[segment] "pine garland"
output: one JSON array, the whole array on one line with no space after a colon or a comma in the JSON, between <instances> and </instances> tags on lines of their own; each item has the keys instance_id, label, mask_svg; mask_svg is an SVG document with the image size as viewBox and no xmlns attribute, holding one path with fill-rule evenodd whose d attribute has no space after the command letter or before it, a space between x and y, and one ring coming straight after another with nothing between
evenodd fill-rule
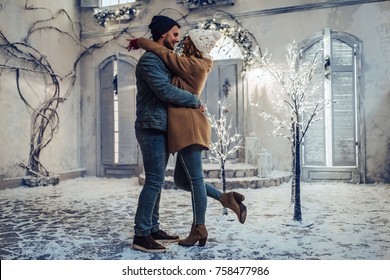
<instances>
[{"instance_id":1,"label":"pine garland","mask_svg":"<svg viewBox=\"0 0 390 280\"><path fill-rule=\"evenodd\" d=\"M248 70L253 69L257 65L259 61L259 57L263 57L260 49L257 44L255 51L253 48L253 44L251 39L252 35L248 30L240 27L234 27L224 23L218 22L214 19L210 19L198 25L197 28L209 30L215 30L219 31L223 35L230 38L237 44L240 49L242 54L243 64L242 75L245 75Z\"/></svg>"},{"instance_id":2,"label":"pine garland","mask_svg":"<svg viewBox=\"0 0 390 280\"><path fill-rule=\"evenodd\" d=\"M114 10L110 10L106 9L105 10L97 9L94 12L94 17L102 27L106 26L108 21L116 20L121 19L125 19L129 21L135 18L136 14L136 9L133 7L122 7L122 8Z\"/></svg>"}]
</instances>

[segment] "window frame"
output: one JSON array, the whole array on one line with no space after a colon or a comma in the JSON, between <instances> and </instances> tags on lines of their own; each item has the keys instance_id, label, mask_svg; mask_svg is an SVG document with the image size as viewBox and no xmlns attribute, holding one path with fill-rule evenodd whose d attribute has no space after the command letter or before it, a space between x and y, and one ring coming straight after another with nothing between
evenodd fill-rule
<instances>
[{"instance_id":1,"label":"window frame","mask_svg":"<svg viewBox=\"0 0 390 280\"><path fill-rule=\"evenodd\" d=\"M103 8L119 6L132 4L136 3L137 0L114 0L119 3L116 4L104 5L103 6L103 1L106 1L104 0L99 0L99 7ZM128 1L124 3L120 3L120 1Z\"/></svg>"},{"instance_id":2,"label":"window frame","mask_svg":"<svg viewBox=\"0 0 390 280\"><path fill-rule=\"evenodd\" d=\"M133 123L135 119L136 85L135 84L135 68L137 61L128 54L118 53L106 57L96 68L96 85L97 89L96 94L96 130L97 144L96 148L97 162L97 176L104 177L116 177L120 178L138 175L142 167L142 163L139 157L139 151L134 130L129 124ZM119 97L118 108L118 127L117 136L119 141L117 149L115 149L115 134L114 91L115 87L113 81L114 75L117 75L117 93ZM127 71L120 70L122 66L131 68L132 74ZM121 100L120 96L122 91L126 91L125 98ZM117 71L114 71L114 64L117 64ZM118 161L115 159L117 150ZM108 109L103 109L104 105ZM132 81L127 80L128 78Z\"/></svg>"},{"instance_id":3,"label":"window frame","mask_svg":"<svg viewBox=\"0 0 390 280\"><path fill-rule=\"evenodd\" d=\"M317 43L322 40L322 44L324 52L324 58L331 53L331 45L333 39L339 40L354 48L354 60L353 79L354 95L355 125L356 157L356 166L335 166L332 157L326 158L326 166L314 166L306 165L304 160L302 164L302 177L304 181L327 180L336 180L354 182L365 182L366 174L365 169L365 138L364 97L362 83L362 69L361 65L362 59L362 42L356 37L350 34L344 32L334 31L328 28L303 41L299 45L300 49L304 52ZM333 120L332 107L325 109L325 116L329 116L324 120L328 127L327 144L331 139L332 146L335 140L332 135L334 129L332 125ZM331 80L324 79L324 94L328 94L333 95L333 89L331 84ZM325 149L331 149L331 156L334 152L333 147L330 146ZM304 144L301 150L303 160L304 158Z\"/></svg>"}]
</instances>

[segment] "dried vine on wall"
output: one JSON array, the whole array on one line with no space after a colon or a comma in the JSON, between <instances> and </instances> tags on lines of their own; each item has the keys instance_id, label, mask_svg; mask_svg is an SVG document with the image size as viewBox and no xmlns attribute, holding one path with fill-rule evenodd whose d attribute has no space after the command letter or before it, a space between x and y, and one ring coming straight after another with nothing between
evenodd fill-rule
<instances>
[{"instance_id":1,"label":"dried vine on wall","mask_svg":"<svg viewBox=\"0 0 390 280\"><path fill-rule=\"evenodd\" d=\"M29 0L25 0L25 9L28 11L34 11L43 10L49 12L50 17L45 19L35 21L29 29L26 35L21 42L10 42L1 29L0 31L0 52L4 55L5 59L0 61L0 76L3 70L12 71L15 73L17 91L21 99L32 113L30 144L30 150L28 163L21 163L18 165L26 170L26 175L34 177L53 177L40 159L43 150L49 145L59 128L59 116L57 111L60 104L66 101L67 97L71 94L75 84L77 76L77 66L80 60L84 55L91 54L93 50L101 48L112 41L116 41L122 34L127 33L127 29L125 29L104 42L94 44L88 47L82 46L79 36L81 32L81 26L78 22L74 22L69 15L63 8L54 13L49 9L42 7L36 7L28 4ZM48 58L32 45L30 41L32 35L39 31L53 30L73 41L84 49L73 64L73 68L66 74L62 76L58 75L53 68ZM26 98L26 89L22 89L20 84L22 76L26 74L41 76L45 82L45 92L49 90L52 95L35 108ZM70 31L51 26L52 22L61 15L64 15L70 23ZM66 80L69 81L69 85L64 94L62 94L61 82ZM58 183L58 179L54 179L53 183ZM2 8L0 4L0 13Z\"/></svg>"}]
</instances>

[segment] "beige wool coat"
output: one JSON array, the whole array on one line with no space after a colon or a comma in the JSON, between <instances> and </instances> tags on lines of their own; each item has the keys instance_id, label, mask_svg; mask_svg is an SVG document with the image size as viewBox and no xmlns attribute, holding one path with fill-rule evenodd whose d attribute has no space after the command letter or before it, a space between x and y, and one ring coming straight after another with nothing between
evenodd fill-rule
<instances>
[{"instance_id":1,"label":"beige wool coat","mask_svg":"<svg viewBox=\"0 0 390 280\"><path fill-rule=\"evenodd\" d=\"M142 37L138 41L138 45L147 51L150 51L158 55L167 67L173 74L171 83L180 88L200 96L205 85L207 76L211 69L213 64L212 60L206 57L201 59L194 57L189 57L178 54L158 44L151 40ZM168 137L168 149L169 153L174 153L190 145L195 144L201 145L205 149L209 149L211 138L211 126L205 114L198 109L178 107L169 103L168 108L168 125L167 129Z\"/></svg>"}]
</instances>

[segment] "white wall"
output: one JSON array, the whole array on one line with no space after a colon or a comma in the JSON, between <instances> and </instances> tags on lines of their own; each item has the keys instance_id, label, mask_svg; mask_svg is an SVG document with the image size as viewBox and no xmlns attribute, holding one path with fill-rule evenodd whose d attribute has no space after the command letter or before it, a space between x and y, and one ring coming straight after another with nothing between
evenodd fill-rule
<instances>
[{"instance_id":1,"label":"white wall","mask_svg":"<svg viewBox=\"0 0 390 280\"><path fill-rule=\"evenodd\" d=\"M15 71L4 70L0 71L0 127L3 127L0 131L0 175L3 179L24 176L25 170L17 166L20 163L28 164L28 158L30 150L30 142L32 115L32 110L25 105L19 96L16 86L16 78ZM80 101L79 78L71 91L64 102L59 105L58 112L60 123L59 129L55 134L53 141L43 150L40 159L47 170L54 173L77 169L81 167L80 158ZM80 29L76 23L79 19L78 1L50 1L40 0L27 2L38 10L25 10L25 0L2 0L1 4L0 19L0 29L10 43L22 42L35 21L51 19L60 9L64 9L73 21L76 32L76 36L80 36ZM54 30L45 28L35 32L31 35L30 40L26 43L43 54L49 62L53 70L58 76L62 77L72 71L74 63L80 53L80 46L65 35ZM2 64L13 65L23 68L28 67L32 71L21 71L21 91L28 102L35 108L53 96L53 87L49 86L50 81L38 73L34 72L34 68L23 62L18 61L0 50L0 60ZM71 32L71 23L63 12L55 19L37 24L35 28L48 26L57 28L65 32ZM60 96L64 97L69 86L69 80L65 79L60 82ZM18 45L21 50L28 49Z\"/></svg>"},{"instance_id":2,"label":"white wall","mask_svg":"<svg viewBox=\"0 0 390 280\"><path fill-rule=\"evenodd\" d=\"M303 4L319 3L324 1L307 0L303 1L293 0L263 1L237 0L235 6L217 7L236 17L238 21L254 35L263 51L268 50L276 63L284 60L285 46L294 40L299 42L326 28L349 33L359 38L363 43L363 91L365 98L366 151L368 182L379 181L390 181L390 126L389 122L390 112L390 1L287 13L275 13L263 12L270 9ZM93 17L93 9L89 8L78 9L79 1L54 1L34 0L34 7L42 6L49 9L55 13L59 8L65 8L74 20L82 23L82 45L87 46L112 39L116 31L121 31L124 26L128 26L128 32L103 47L84 56L80 64L76 85L66 101L59 108L61 126L53 141L42 155L43 164L51 171L58 171L84 167L89 175L96 174L97 128L97 67L105 58L120 52L127 54L126 39L130 37L149 36L147 27L153 15L160 13L178 19L189 12L184 6L173 1L147 0L143 2L136 19L129 24L119 25L110 25L105 28L98 25ZM0 75L0 124L3 129L0 132L0 175L7 178L24 175L24 171L14 165L27 160L29 149L30 121L31 113L21 101L15 88L15 76L13 72L3 70ZM67 72L83 48L56 32L44 30L34 34L32 44L46 55L56 71L62 75ZM44 10L24 11L25 0L3 0L0 15L0 29L11 42L21 41L34 21L51 17L50 13ZM272 153L275 169L286 170L290 168L289 146L281 139L276 139L268 136L271 126L260 119L251 107L252 129L260 140L260 145ZM48 88L33 74L23 79L23 85L30 100L41 100L43 94L48 94ZM192 24L217 16L212 9L200 9L189 14L185 20L180 20L184 31ZM265 88L256 80L248 80L249 96L267 96ZM54 25L69 31L69 21L64 17L60 17ZM137 60L141 54L141 50L129 54ZM1 62L6 58L1 52ZM61 87L66 88L65 81Z\"/></svg>"}]
</instances>

